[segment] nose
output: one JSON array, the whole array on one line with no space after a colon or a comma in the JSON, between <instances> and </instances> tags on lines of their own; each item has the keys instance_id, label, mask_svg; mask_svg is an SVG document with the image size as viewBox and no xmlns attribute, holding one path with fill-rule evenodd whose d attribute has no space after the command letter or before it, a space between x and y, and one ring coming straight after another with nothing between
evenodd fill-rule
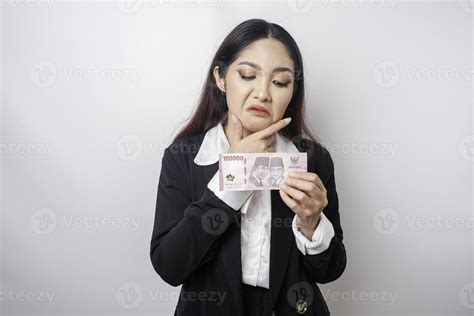
<instances>
[{"instance_id":1,"label":"nose","mask_svg":"<svg viewBox=\"0 0 474 316\"><path fill-rule=\"evenodd\" d=\"M257 97L260 102L270 102L271 100L271 98L269 90L269 81L265 79L262 79L256 88L256 93Z\"/></svg>"}]
</instances>

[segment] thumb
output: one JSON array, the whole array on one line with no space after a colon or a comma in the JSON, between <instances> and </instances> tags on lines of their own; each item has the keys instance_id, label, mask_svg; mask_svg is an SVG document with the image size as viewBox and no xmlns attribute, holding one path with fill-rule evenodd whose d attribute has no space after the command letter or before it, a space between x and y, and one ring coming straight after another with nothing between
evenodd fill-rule
<instances>
[{"instance_id":1,"label":"thumb","mask_svg":"<svg viewBox=\"0 0 474 316\"><path fill-rule=\"evenodd\" d=\"M234 143L235 141L239 141L241 140L243 136L243 132L241 123L240 121L235 115L231 114L231 119L233 123L234 133Z\"/></svg>"}]
</instances>

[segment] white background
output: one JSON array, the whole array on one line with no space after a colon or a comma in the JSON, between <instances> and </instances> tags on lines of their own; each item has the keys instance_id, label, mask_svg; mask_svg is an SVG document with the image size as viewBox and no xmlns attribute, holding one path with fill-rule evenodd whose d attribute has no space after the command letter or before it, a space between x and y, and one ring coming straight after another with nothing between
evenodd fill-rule
<instances>
[{"instance_id":1,"label":"white background","mask_svg":"<svg viewBox=\"0 0 474 316\"><path fill-rule=\"evenodd\" d=\"M231 29L248 18L263 18L281 25L293 35L301 50L306 68L307 114L315 135L333 154L348 263L345 272L338 280L320 287L333 315L471 315L474 308L472 180L474 141L472 126L472 22L474 5L472 1L378 1L374 0L274 1L240 3L215 0L185 1L112 1L2 1L1 11L1 156L2 161L1 274L0 304L4 315L172 315L180 289L169 286L154 272L148 255L155 209L156 193L163 150L193 110L214 52Z\"/></svg>"}]
</instances>

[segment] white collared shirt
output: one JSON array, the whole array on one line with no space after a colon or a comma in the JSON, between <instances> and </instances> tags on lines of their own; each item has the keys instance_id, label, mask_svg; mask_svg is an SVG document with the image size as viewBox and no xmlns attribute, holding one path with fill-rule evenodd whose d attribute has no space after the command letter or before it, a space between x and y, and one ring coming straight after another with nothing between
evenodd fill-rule
<instances>
[{"instance_id":1,"label":"white collared shirt","mask_svg":"<svg viewBox=\"0 0 474 316\"><path fill-rule=\"evenodd\" d=\"M271 190L227 191L219 191L218 180L218 171L208 183L208 187L219 198L233 209L241 212L241 248L242 270L242 282L254 286L269 288L271 221ZM320 221L312 237L312 242L300 232L297 227L299 218L295 215L292 222L292 229L298 249L305 255L316 255L327 249L334 234L334 230L332 224L322 212ZM218 163L219 154L229 152L230 145L221 122L207 131L200 148L194 160L196 164L203 166ZM299 153L299 151L293 143L278 132L276 136L275 152Z\"/></svg>"}]
</instances>

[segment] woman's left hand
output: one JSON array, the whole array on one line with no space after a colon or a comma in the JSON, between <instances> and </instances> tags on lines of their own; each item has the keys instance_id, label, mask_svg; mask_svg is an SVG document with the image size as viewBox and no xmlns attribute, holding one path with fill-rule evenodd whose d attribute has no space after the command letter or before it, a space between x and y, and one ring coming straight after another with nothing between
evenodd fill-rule
<instances>
[{"instance_id":1,"label":"woman's left hand","mask_svg":"<svg viewBox=\"0 0 474 316\"><path fill-rule=\"evenodd\" d=\"M300 231L310 240L319 223L321 212L328 205L327 195L327 191L318 175L314 173L306 172L290 172L285 184L280 185L280 196L287 206L298 216Z\"/></svg>"}]
</instances>

